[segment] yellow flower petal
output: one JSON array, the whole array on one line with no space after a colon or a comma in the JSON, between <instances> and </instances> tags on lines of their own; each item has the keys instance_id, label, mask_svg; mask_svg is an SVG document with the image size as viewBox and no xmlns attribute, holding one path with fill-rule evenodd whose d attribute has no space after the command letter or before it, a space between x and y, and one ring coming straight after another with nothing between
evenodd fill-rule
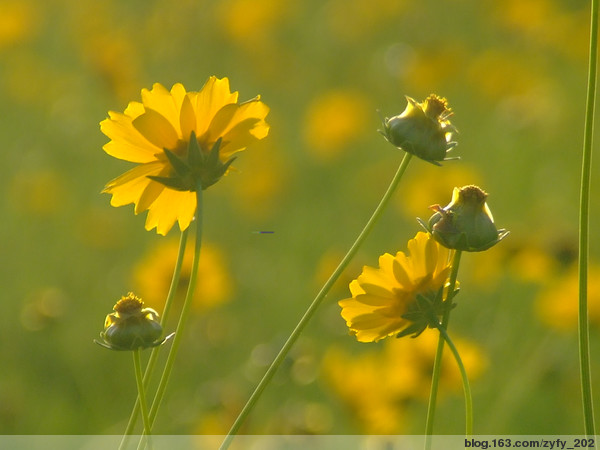
<instances>
[{"instance_id":1,"label":"yellow flower petal","mask_svg":"<svg viewBox=\"0 0 600 450\"><path fill-rule=\"evenodd\" d=\"M155 228L160 235L166 235L177 220L182 230L187 228L195 215L196 203L195 193L186 191L186 192L165 189L157 199L150 206L145 226L148 231Z\"/></svg>"},{"instance_id":2,"label":"yellow flower petal","mask_svg":"<svg viewBox=\"0 0 600 450\"><path fill-rule=\"evenodd\" d=\"M223 141L228 142L240 139L237 135L252 135L245 138L253 137L256 139L261 139L266 136L269 130L268 127L256 127L257 124L266 117L269 112L269 108L257 99L240 105L233 103L225 106L219 110L213 119L210 125L209 133L206 138L209 142L213 142L217 140L216 136L223 136ZM259 128L253 132L254 128Z\"/></svg>"},{"instance_id":3,"label":"yellow flower petal","mask_svg":"<svg viewBox=\"0 0 600 450\"><path fill-rule=\"evenodd\" d=\"M100 123L101 131L112 140L103 146L104 151L110 155L116 158L136 163L145 163L153 161L156 150L154 146L150 145L146 139L133 127L131 117L124 114L113 112L109 112L109 119L105 119Z\"/></svg>"},{"instance_id":4,"label":"yellow flower petal","mask_svg":"<svg viewBox=\"0 0 600 450\"><path fill-rule=\"evenodd\" d=\"M211 76L196 97L196 104L195 106L197 121L196 127L198 136L203 135L208 129L213 118L221 108L228 104L232 104L237 102L238 96L238 92L230 93L229 80L226 78L221 79Z\"/></svg>"},{"instance_id":5,"label":"yellow flower petal","mask_svg":"<svg viewBox=\"0 0 600 450\"><path fill-rule=\"evenodd\" d=\"M195 131L196 119L196 115L189 95L184 97L181 107L180 118L180 127L183 139L189 139L192 131L196 132Z\"/></svg>"},{"instance_id":6,"label":"yellow flower petal","mask_svg":"<svg viewBox=\"0 0 600 450\"><path fill-rule=\"evenodd\" d=\"M173 150L177 147L178 137L177 132L171 123L160 113L147 107L145 113L133 120L132 124L137 131L159 150L157 154L162 153L163 149Z\"/></svg>"},{"instance_id":7,"label":"yellow flower petal","mask_svg":"<svg viewBox=\"0 0 600 450\"><path fill-rule=\"evenodd\" d=\"M112 195L111 206L122 206L131 203L136 203L143 193L151 181L147 176L150 175L157 175L163 168L162 163L154 162L137 166L108 183L103 191Z\"/></svg>"},{"instance_id":8,"label":"yellow flower petal","mask_svg":"<svg viewBox=\"0 0 600 450\"><path fill-rule=\"evenodd\" d=\"M144 211L148 209L167 187L162 184L154 181L150 181L140 196L137 202L134 210L136 214ZM160 173L159 171L159 176L163 176L162 169Z\"/></svg>"},{"instance_id":9,"label":"yellow flower petal","mask_svg":"<svg viewBox=\"0 0 600 450\"><path fill-rule=\"evenodd\" d=\"M412 271L412 267L409 266L407 259L403 253L399 252L394 260L392 267L392 272L394 276L398 282L401 286L411 286L412 284L411 275Z\"/></svg>"},{"instance_id":10,"label":"yellow flower petal","mask_svg":"<svg viewBox=\"0 0 600 450\"><path fill-rule=\"evenodd\" d=\"M363 294L365 293L364 289L360 286L360 284L357 280L353 280L350 284L349 287L352 295L354 296L358 295Z\"/></svg>"},{"instance_id":11,"label":"yellow flower petal","mask_svg":"<svg viewBox=\"0 0 600 450\"><path fill-rule=\"evenodd\" d=\"M175 84L172 88L170 92L159 83L155 83L150 91L146 89L142 89L142 102L146 111L149 109L157 111L170 123L173 128L179 132L179 116L182 102L185 95L185 90L181 84Z\"/></svg>"}]
</instances>

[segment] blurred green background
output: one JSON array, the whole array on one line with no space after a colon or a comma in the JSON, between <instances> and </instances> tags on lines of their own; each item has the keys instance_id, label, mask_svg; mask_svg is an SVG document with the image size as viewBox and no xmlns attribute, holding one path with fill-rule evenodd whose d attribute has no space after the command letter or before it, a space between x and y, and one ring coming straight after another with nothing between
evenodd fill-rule
<instances>
[{"instance_id":1,"label":"blurred green background","mask_svg":"<svg viewBox=\"0 0 600 450\"><path fill-rule=\"evenodd\" d=\"M402 250L419 229L415 216L428 218L431 203L448 204L453 187L474 183L485 189L497 224L512 231L508 239L486 253L464 255L460 275L461 291L450 329L462 343L472 378L476 434L582 434L576 329L576 291L572 272L577 243L578 198L586 80L589 10L584 0L423 0L312 0L136 1L0 0L0 131L2 138L1 219L0 434L118 434L123 431L136 394L130 354L108 351L93 344L116 300L132 289L159 310L163 286L170 278L178 236L176 228L165 238L143 229L145 215L133 216L133 207L112 208L102 186L132 166L105 155L99 125L109 110L121 111L155 82L199 90L210 75L227 76L242 101L259 94L269 107L270 136L238 157L235 172L206 192L205 232L206 250L200 277L200 293L155 430L159 434L221 434L227 430L279 348L375 208L403 155L376 132L381 118L402 112L407 94L420 101L433 92L449 98L460 144L453 152L462 158L437 167L414 158L388 210L304 333L243 428L242 433L307 434L423 433L433 346L425 337L361 345L349 336L336 302L349 295L346 284L383 253ZM592 318L591 345L596 407L600 407L600 236L598 226L599 171L593 169L590 304ZM462 392L456 374L448 372L438 410L436 433L460 434L464 428ZM408 373L422 385L408 390L399 376Z\"/></svg>"}]
</instances>

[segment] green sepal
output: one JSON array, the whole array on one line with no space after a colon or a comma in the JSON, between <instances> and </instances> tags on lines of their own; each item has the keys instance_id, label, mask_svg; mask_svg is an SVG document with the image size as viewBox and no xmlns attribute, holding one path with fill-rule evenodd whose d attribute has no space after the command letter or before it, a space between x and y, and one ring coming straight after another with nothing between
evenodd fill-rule
<instances>
[{"instance_id":1,"label":"green sepal","mask_svg":"<svg viewBox=\"0 0 600 450\"><path fill-rule=\"evenodd\" d=\"M220 153L220 149L222 141L222 138L219 138L213 145L206 159L206 163L208 167L216 167L219 165L220 161L219 155Z\"/></svg>"},{"instance_id":2,"label":"green sepal","mask_svg":"<svg viewBox=\"0 0 600 450\"><path fill-rule=\"evenodd\" d=\"M167 157L171 165L175 171L179 176L184 177L190 174L191 168L187 161L177 155L173 152L165 148L163 151Z\"/></svg>"},{"instance_id":3,"label":"green sepal","mask_svg":"<svg viewBox=\"0 0 600 450\"><path fill-rule=\"evenodd\" d=\"M208 152L203 151L193 130L190 135L187 151L185 158L167 149L163 149L172 169L171 176L148 176L149 179L160 183L169 188L180 191L196 191L200 185L203 191L218 181L225 174L236 157L231 158L224 163L220 159L220 151L222 143L222 138L219 138Z\"/></svg>"},{"instance_id":4,"label":"green sepal","mask_svg":"<svg viewBox=\"0 0 600 450\"><path fill-rule=\"evenodd\" d=\"M399 338L410 335L414 338L419 336L426 328L437 328L439 325L439 318L445 313L448 308L452 309L457 305L451 301L458 292L457 288L444 302L443 297L443 287L436 292L430 292L423 294L417 294L416 299L408 308L407 312L400 317L407 320L411 323L398 333L395 337Z\"/></svg>"},{"instance_id":5,"label":"green sepal","mask_svg":"<svg viewBox=\"0 0 600 450\"><path fill-rule=\"evenodd\" d=\"M101 341L94 339L93 342L107 349L117 351L131 351L135 349L133 348L122 347L108 342L104 339L104 333L101 331L100 335L103 340ZM159 346L164 344L168 340L175 335L175 331L164 338L154 342L137 348L151 348Z\"/></svg>"},{"instance_id":6,"label":"green sepal","mask_svg":"<svg viewBox=\"0 0 600 450\"><path fill-rule=\"evenodd\" d=\"M195 132L193 130L191 133L190 140L188 146L188 159L190 167L199 167L204 161L205 157L198 143Z\"/></svg>"},{"instance_id":7,"label":"green sepal","mask_svg":"<svg viewBox=\"0 0 600 450\"><path fill-rule=\"evenodd\" d=\"M160 183L166 186L175 190L182 191L188 191L189 188L184 182L181 178L172 177L168 177L154 176L149 175L147 178Z\"/></svg>"}]
</instances>

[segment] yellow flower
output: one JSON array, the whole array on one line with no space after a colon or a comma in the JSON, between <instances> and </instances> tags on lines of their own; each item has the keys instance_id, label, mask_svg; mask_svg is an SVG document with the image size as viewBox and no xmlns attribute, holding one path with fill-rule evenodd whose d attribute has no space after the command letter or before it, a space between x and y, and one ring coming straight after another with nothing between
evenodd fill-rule
<instances>
[{"instance_id":1,"label":"yellow flower","mask_svg":"<svg viewBox=\"0 0 600 450\"><path fill-rule=\"evenodd\" d=\"M352 334L361 342L376 341L398 333L411 324L404 316L417 301L418 296L436 295L445 284L450 270L450 251L440 245L427 233L420 232L408 242L409 256L400 251L394 256L386 253L379 258L379 268L365 266L360 276L349 284L352 297L338 302L342 309L341 315L345 320Z\"/></svg>"},{"instance_id":2,"label":"yellow flower","mask_svg":"<svg viewBox=\"0 0 600 450\"><path fill-rule=\"evenodd\" d=\"M154 247L144 259L138 263L134 270L133 277L133 283L148 305L159 311L163 309L165 300L171 283L173 268L177 257L179 245L177 241L167 240ZM233 283L226 264L225 257L221 249L213 244L203 242L198 271L198 285L194 293L192 308L201 311L205 311L216 307L226 302L232 297ZM179 298L183 298L186 292L188 281L191 275L193 252L188 246L183 259L180 279L177 289Z\"/></svg>"},{"instance_id":3,"label":"yellow flower","mask_svg":"<svg viewBox=\"0 0 600 450\"><path fill-rule=\"evenodd\" d=\"M563 332L573 332L577 329L578 321L578 269L574 267L565 274L559 277L540 294L536 301L536 311L538 316L546 325ZM590 326L595 327L600 327L600 266L592 263L589 268L588 283L588 310Z\"/></svg>"},{"instance_id":4,"label":"yellow flower","mask_svg":"<svg viewBox=\"0 0 600 450\"><path fill-rule=\"evenodd\" d=\"M200 181L203 190L218 180L228 169L234 154L243 150L254 141L268 136L269 126L264 120L270 109L258 97L243 103L238 103L238 92L230 92L228 78L219 79L212 76L199 92L187 92L182 84L174 84L170 92L157 82L151 90L142 89L142 102L130 102L123 113L109 111L109 118L100 123L102 132L112 140L102 147L110 155L139 165L113 180L106 185L104 192L112 194L111 205L118 206L135 203L135 214L149 210L145 226L147 230L156 228L159 234L166 235L177 220L181 230L187 229L196 211L195 187Z\"/></svg>"},{"instance_id":5,"label":"yellow flower","mask_svg":"<svg viewBox=\"0 0 600 450\"><path fill-rule=\"evenodd\" d=\"M34 3L14 0L2 1L2 13L0 16L0 50L13 45L21 43L34 35L39 27L39 9Z\"/></svg>"},{"instance_id":6,"label":"yellow flower","mask_svg":"<svg viewBox=\"0 0 600 450\"><path fill-rule=\"evenodd\" d=\"M320 161L328 162L337 158L348 144L360 138L366 129L368 118L367 111L371 110L367 100L360 92L355 92L349 89L338 89L325 93L312 101L308 108L304 122L304 136L310 152Z\"/></svg>"},{"instance_id":7,"label":"yellow flower","mask_svg":"<svg viewBox=\"0 0 600 450\"><path fill-rule=\"evenodd\" d=\"M411 403L426 401L429 395L431 382L431 374L439 333L434 330L425 330L419 339L388 339L383 346L370 347L368 351L352 354L339 347L333 346L325 353L321 366L324 379L335 396L341 400L358 420L363 432L371 434L395 434L411 432ZM455 342L460 352L470 379L474 380L480 377L487 367L487 360L481 348L471 341L459 338ZM442 359L440 379L440 395L455 394L461 390L461 376L450 352L444 352Z\"/></svg>"},{"instance_id":8,"label":"yellow flower","mask_svg":"<svg viewBox=\"0 0 600 450\"><path fill-rule=\"evenodd\" d=\"M468 184L475 184L479 185L483 184L483 178L479 170L475 167L466 163L462 163L459 165L447 165L442 172L432 165L418 165L411 167L410 174L405 174L403 178L403 190L405 195L398 197L399 201L395 204L406 216L412 219L417 216L422 215L427 210L427 206L438 203L440 198L444 198L455 186L462 186Z\"/></svg>"}]
</instances>

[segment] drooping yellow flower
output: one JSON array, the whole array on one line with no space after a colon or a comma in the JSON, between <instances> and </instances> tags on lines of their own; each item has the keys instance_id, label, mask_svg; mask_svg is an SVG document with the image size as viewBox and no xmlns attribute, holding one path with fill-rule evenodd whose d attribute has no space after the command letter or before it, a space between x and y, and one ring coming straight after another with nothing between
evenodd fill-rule
<instances>
[{"instance_id":1,"label":"drooping yellow flower","mask_svg":"<svg viewBox=\"0 0 600 450\"><path fill-rule=\"evenodd\" d=\"M123 113L109 111L109 118L100 123L102 132L112 140L102 147L110 155L139 165L108 183L103 191L112 195L111 204L116 207L134 203L136 214L149 210L145 226L148 231L156 227L158 234L166 235L177 220L181 230L187 229L196 211L195 186L201 181L203 190L218 180L228 169L234 154L243 150L254 141L268 136L269 126L265 121L269 108L257 98L238 104L238 92L230 92L228 78L218 79L212 75L199 92L187 92L182 84L174 84L170 92L157 82L151 90L142 89L142 102L130 102Z\"/></svg>"},{"instance_id":2,"label":"drooping yellow flower","mask_svg":"<svg viewBox=\"0 0 600 450\"><path fill-rule=\"evenodd\" d=\"M445 284L450 270L450 251L439 244L428 233L420 232L408 242L409 256L400 251L394 256L387 253L379 257L379 268L365 266L360 276L350 283L351 298L342 300L338 303L342 308L341 314L351 331L358 341L365 342L377 341L386 337L397 334L410 324L410 321L403 317L417 301L418 296L435 296Z\"/></svg>"}]
</instances>

